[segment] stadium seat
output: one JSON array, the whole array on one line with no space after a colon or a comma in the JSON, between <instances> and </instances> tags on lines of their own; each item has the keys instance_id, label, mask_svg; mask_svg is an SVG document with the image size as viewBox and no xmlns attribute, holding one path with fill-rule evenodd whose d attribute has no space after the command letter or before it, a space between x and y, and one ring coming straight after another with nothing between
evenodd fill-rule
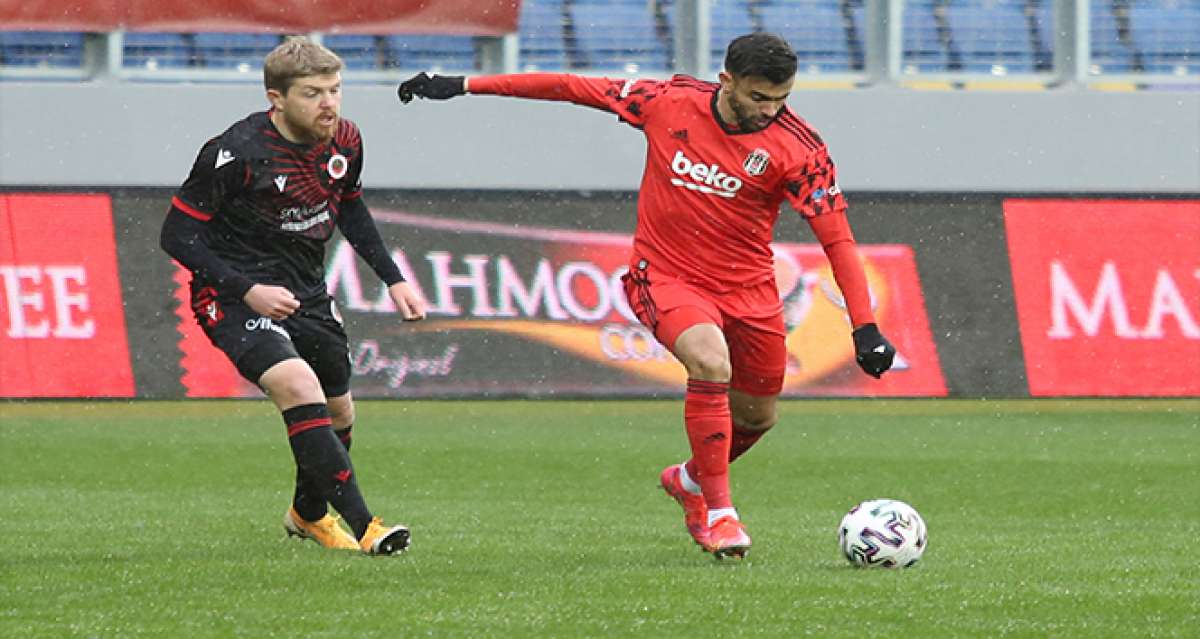
<instances>
[{"instance_id":1,"label":"stadium seat","mask_svg":"<svg viewBox=\"0 0 1200 639\"><path fill-rule=\"evenodd\" d=\"M747 4L744 0L712 0L711 7L712 12L710 20L711 28L710 55L713 68L722 69L727 47L734 38L754 31Z\"/></svg>"},{"instance_id":2,"label":"stadium seat","mask_svg":"<svg viewBox=\"0 0 1200 639\"><path fill-rule=\"evenodd\" d=\"M1130 21L1135 44L1143 56L1146 72L1179 75L1195 74L1200 73L1200 1L1185 2L1181 0L1148 0L1131 4Z\"/></svg>"},{"instance_id":3,"label":"stadium seat","mask_svg":"<svg viewBox=\"0 0 1200 639\"><path fill-rule=\"evenodd\" d=\"M476 50L473 36L441 35L395 35L385 37L385 57L388 66L409 69L421 69L435 71L472 71L477 69Z\"/></svg>"},{"instance_id":4,"label":"stadium seat","mask_svg":"<svg viewBox=\"0 0 1200 639\"><path fill-rule=\"evenodd\" d=\"M563 6L561 0L525 0L521 6L518 29L519 33L520 58L523 69L527 71L544 70L562 70L567 68L567 60L563 37Z\"/></svg>"},{"instance_id":5,"label":"stadium seat","mask_svg":"<svg viewBox=\"0 0 1200 639\"><path fill-rule=\"evenodd\" d=\"M1055 11L1054 0L1033 0L1032 5L1026 8L1026 20L1034 19L1035 30L1029 35L1037 40L1031 41L1034 71L1047 72L1053 71L1054 53L1056 46Z\"/></svg>"},{"instance_id":6,"label":"stadium seat","mask_svg":"<svg viewBox=\"0 0 1200 639\"><path fill-rule=\"evenodd\" d=\"M1134 58L1141 58L1129 42L1122 42L1119 36L1116 18L1112 12L1112 2L1098 2L1093 0L1090 17L1090 63L1094 73L1129 73L1138 71Z\"/></svg>"},{"instance_id":7,"label":"stadium seat","mask_svg":"<svg viewBox=\"0 0 1200 639\"><path fill-rule=\"evenodd\" d=\"M790 43L797 54L800 72L848 72L852 70L845 22L838 3L833 1L794 0L790 2L775 1L760 7L763 28L781 35Z\"/></svg>"},{"instance_id":8,"label":"stadium seat","mask_svg":"<svg viewBox=\"0 0 1200 639\"><path fill-rule=\"evenodd\" d=\"M158 69L163 68L186 68L194 63L192 48L185 35L178 33L147 33L129 32L124 35L123 65L128 68Z\"/></svg>"},{"instance_id":9,"label":"stadium seat","mask_svg":"<svg viewBox=\"0 0 1200 639\"><path fill-rule=\"evenodd\" d=\"M902 69L905 73L944 72L950 70L948 50L939 37L937 21L934 15L934 3L930 0L920 0L905 3L902 22Z\"/></svg>"},{"instance_id":10,"label":"stadium seat","mask_svg":"<svg viewBox=\"0 0 1200 639\"><path fill-rule=\"evenodd\" d=\"M236 69L240 71L255 71L259 70L266 55L280 43L281 39L279 35L258 34L211 33L198 33L194 36L196 54L199 66L214 69Z\"/></svg>"},{"instance_id":11,"label":"stadium seat","mask_svg":"<svg viewBox=\"0 0 1200 639\"><path fill-rule=\"evenodd\" d=\"M635 3L581 3L573 5L573 21L579 46L588 66L593 69L639 71L664 71L668 70L667 49L656 33L653 14L644 0L639 0Z\"/></svg>"},{"instance_id":12,"label":"stadium seat","mask_svg":"<svg viewBox=\"0 0 1200 639\"><path fill-rule=\"evenodd\" d=\"M839 0L843 7L843 15L849 8L849 17L851 23L847 32L847 44L849 48L850 63L853 70L860 71L864 69L866 52L866 36L867 30L865 0Z\"/></svg>"},{"instance_id":13,"label":"stadium seat","mask_svg":"<svg viewBox=\"0 0 1200 639\"><path fill-rule=\"evenodd\" d=\"M35 32L31 31L11 32L0 31L0 66L55 68L77 68L83 66L84 34L76 32Z\"/></svg>"},{"instance_id":14,"label":"stadium seat","mask_svg":"<svg viewBox=\"0 0 1200 639\"><path fill-rule=\"evenodd\" d=\"M1023 0L952 0L947 13L952 37L962 55L964 71L972 73L1029 73L1033 71L1033 52L1028 24L1024 15Z\"/></svg>"},{"instance_id":15,"label":"stadium seat","mask_svg":"<svg viewBox=\"0 0 1200 639\"><path fill-rule=\"evenodd\" d=\"M325 35L322 39L322 43L337 54L343 61L347 70L376 70L383 66L377 45L377 36L371 35Z\"/></svg>"}]
</instances>

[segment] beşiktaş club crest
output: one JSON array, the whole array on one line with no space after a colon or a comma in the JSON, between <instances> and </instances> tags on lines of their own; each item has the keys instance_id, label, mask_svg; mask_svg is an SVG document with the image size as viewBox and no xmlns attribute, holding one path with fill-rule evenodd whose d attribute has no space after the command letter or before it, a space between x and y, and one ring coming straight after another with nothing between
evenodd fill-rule
<instances>
[{"instance_id":1,"label":"be\u015fikta\u015f club crest","mask_svg":"<svg viewBox=\"0 0 1200 639\"><path fill-rule=\"evenodd\" d=\"M346 157L339 153L335 153L330 158L326 166L327 171L330 177L335 180L344 177L348 169L348 161Z\"/></svg>"},{"instance_id":2,"label":"be\u015fikta\u015f club crest","mask_svg":"<svg viewBox=\"0 0 1200 639\"><path fill-rule=\"evenodd\" d=\"M743 163L743 167L747 174L753 176L757 176L761 175L765 172L770 160L770 155L765 149L757 148L748 155Z\"/></svg>"}]
</instances>

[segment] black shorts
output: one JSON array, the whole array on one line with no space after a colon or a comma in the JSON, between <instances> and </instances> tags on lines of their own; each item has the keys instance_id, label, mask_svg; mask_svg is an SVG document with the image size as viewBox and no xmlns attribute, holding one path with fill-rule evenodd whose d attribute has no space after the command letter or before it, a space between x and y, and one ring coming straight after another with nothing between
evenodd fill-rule
<instances>
[{"instance_id":1,"label":"black shorts","mask_svg":"<svg viewBox=\"0 0 1200 639\"><path fill-rule=\"evenodd\" d=\"M241 301L219 296L212 287L192 287L192 308L197 321L212 343L232 361L242 376L256 384L266 370L285 360L298 357L307 362L317 375L326 397L336 397L349 392L351 372L348 339L334 301L325 295L304 301L296 313L283 321L274 321L253 311Z\"/></svg>"}]
</instances>

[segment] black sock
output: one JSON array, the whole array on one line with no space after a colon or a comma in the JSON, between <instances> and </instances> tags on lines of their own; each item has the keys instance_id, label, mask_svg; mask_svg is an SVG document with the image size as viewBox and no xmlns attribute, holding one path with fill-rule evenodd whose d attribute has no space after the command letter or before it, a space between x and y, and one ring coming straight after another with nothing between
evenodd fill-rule
<instances>
[{"instance_id":1,"label":"black sock","mask_svg":"<svg viewBox=\"0 0 1200 639\"><path fill-rule=\"evenodd\" d=\"M358 488L348 454L332 428L326 404L306 404L283 411L290 444L298 469L317 492L320 500L330 503L343 517L353 530L356 537L361 537L371 519L371 515Z\"/></svg>"},{"instance_id":2,"label":"black sock","mask_svg":"<svg viewBox=\"0 0 1200 639\"><path fill-rule=\"evenodd\" d=\"M293 506L299 516L308 521L317 521L327 514L326 500L321 496L320 488L314 482L310 481L304 472L297 468L296 484L293 501ZM351 434L352 424L344 429L334 431L348 453L351 445Z\"/></svg>"}]
</instances>

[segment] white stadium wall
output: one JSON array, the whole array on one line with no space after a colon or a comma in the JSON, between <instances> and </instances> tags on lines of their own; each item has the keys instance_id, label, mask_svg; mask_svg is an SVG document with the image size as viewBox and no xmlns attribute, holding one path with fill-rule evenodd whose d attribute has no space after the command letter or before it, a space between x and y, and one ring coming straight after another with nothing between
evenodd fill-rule
<instances>
[{"instance_id":1,"label":"white stadium wall","mask_svg":"<svg viewBox=\"0 0 1200 639\"><path fill-rule=\"evenodd\" d=\"M795 91L792 105L821 131L839 165L842 185L849 192L939 193L973 191L1032 194L1077 193L1174 194L1200 192L1200 93L1177 91L1108 92L1070 89L1024 92L968 91L919 91L894 88L851 90L800 90ZM582 107L490 97L458 99L447 103L400 106L390 85L348 85L344 113L358 123L365 133L368 158L365 180L368 188L605 190L635 190L641 169L643 143L640 134L606 114ZM175 186L184 178L201 143L238 118L267 104L258 84L57 83L5 81L0 88L0 186Z\"/></svg>"}]
</instances>

